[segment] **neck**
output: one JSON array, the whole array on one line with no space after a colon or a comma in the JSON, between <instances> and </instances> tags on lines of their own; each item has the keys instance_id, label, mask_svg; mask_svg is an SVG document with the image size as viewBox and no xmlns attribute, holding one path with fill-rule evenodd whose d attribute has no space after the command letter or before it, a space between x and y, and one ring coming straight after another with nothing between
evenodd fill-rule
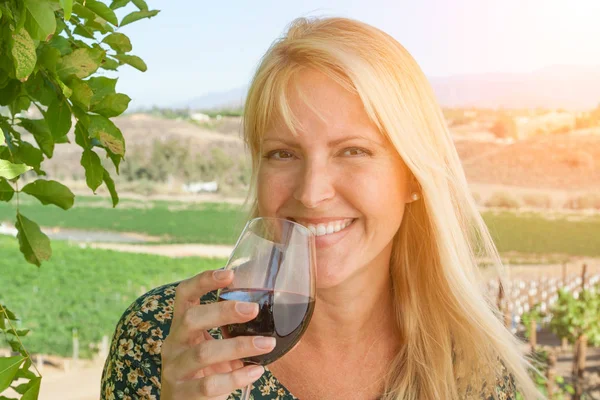
<instances>
[{"instance_id":1,"label":"neck","mask_svg":"<svg viewBox=\"0 0 600 400\"><path fill-rule=\"evenodd\" d=\"M393 314L393 303L391 281L389 274L389 254L382 260L375 260L352 277L336 287L318 290L315 309L309 327L302 340L312 348L319 351L334 350L344 348L363 349L372 345L381 338L392 339L397 338L395 318Z\"/></svg>"}]
</instances>

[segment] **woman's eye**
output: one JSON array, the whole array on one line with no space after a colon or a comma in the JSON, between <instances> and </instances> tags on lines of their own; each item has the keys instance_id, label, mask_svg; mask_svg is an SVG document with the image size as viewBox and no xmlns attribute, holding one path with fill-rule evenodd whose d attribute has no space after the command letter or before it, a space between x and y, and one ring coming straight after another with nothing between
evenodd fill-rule
<instances>
[{"instance_id":1,"label":"woman's eye","mask_svg":"<svg viewBox=\"0 0 600 400\"><path fill-rule=\"evenodd\" d=\"M270 159L279 160L285 160L293 158L293 154L287 151L283 150L275 150L268 153L267 152L266 158Z\"/></svg>"},{"instance_id":2,"label":"woman's eye","mask_svg":"<svg viewBox=\"0 0 600 400\"><path fill-rule=\"evenodd\" d=\"M361 156L366 155L369 153L367 151L359 148L348 148L343 151L343 154L347 156Z\"/></svg>"}]
</instances>

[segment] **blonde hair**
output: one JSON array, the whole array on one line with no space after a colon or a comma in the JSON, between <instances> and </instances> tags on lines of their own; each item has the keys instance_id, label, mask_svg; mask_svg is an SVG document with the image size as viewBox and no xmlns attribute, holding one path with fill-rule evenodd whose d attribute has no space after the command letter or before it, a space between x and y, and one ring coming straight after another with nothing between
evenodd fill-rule
<instances>
[{"instance_id":1,"label":"blonde hair","mask_svg":"<svg viewBox=\"0 0 600 400\"><path fill-rule=\"evenodd\" d=\"M245 139L252 155L254 188L261 157L261 138L267 128L279 117L293 132L299 126L287 102L287 90L293 76L302 69L311 68L326 74L348 90L359 95L369 117L395 148L420 185L422 200L407 204L404 218L394 240L390 269L394 295L395 312L401 346L386 377L385 399L454 399L477 398L483 394L497 398L495 387L507 373L511 373L525 399L543 398L526 372L531 363L518 350L520 343L501 323L499 313L481 290L481 277L477 263L477 257L490 258L498 269L502 268L500 257L470 193L461 164L440 108L428 81L411 55L391 36L367 24L347 18L300 18L293 21L285 35L273 43L259 64L246 99L243 122ZM250 194L253 216L258 215L255 189Z\"/></svg>"}]
</instances>

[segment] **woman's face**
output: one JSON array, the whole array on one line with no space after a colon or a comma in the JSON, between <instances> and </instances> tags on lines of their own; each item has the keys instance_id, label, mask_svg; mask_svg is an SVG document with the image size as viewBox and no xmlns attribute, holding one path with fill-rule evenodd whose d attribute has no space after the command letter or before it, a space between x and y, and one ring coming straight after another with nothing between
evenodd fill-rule
<instances>
[{"instance_id":1,"label":"woman's face","mask_svg":"<svg viewBox=\"0 0 600 400\"><path fill-rule=\"evenodd\" d=\"M261 165L258 172L258 199L259 215L291 219L307 227L316 233L317 265L317 287L322 288L333 287L370 268L388 269L393 237L400 227L406 202L410 201L411 180L409 172L393 147L369 120L359 97L350 93L322 73L312 70L305 70L296 75L298 87L308 101L326 120L321 120L301 99L296 92L290 93L289 104L302 127L296 136L283 124L270 127L263 138Z\"/></svg>"}]
</instances>

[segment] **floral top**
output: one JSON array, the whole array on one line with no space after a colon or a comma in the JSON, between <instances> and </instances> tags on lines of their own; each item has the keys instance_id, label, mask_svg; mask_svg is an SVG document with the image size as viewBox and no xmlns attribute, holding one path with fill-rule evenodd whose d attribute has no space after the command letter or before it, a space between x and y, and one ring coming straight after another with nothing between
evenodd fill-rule
<instances>
[{"instance_id":1,"label":"floral top","mask_svg":"<svg viewBox=\"0 0 600 400\"><path fill-rule=\"evenodd\" d=\"M161 348L163 341L169 333L173 314L175 291L178 282L156 288L143 295L130 305L118 322L107 359L105 363L101 383L101 400L107 400L160 400ZM265 373L253 385L250 400L297 400L271 373L265 366ZM499 400L516 400L516 390L511 376L506 375L504 381L496 387ZM216 301L216 290L200 298L202 304ZM236 400L241 398L241 389L229 396L228 400ZM221 339L221 334L217 328L208 332L216 339Z\"/></svg>"}]
</instances>

